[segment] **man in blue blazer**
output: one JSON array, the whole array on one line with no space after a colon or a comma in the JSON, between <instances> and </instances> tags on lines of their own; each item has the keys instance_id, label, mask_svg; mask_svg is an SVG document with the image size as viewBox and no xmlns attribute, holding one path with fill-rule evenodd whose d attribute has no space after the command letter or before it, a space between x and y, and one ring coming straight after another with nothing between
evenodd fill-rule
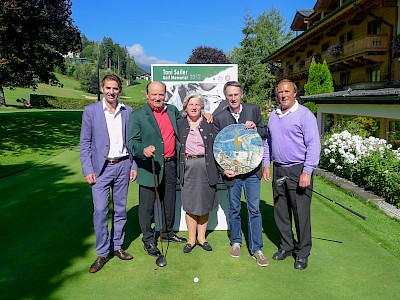
<instances>
[{"instance_id":1,"label":"man in blue blazer","mask_svg":"<svg viewBox=\"0 0 400 300\"><path fill-rule=\"evenodd\" d=\"M136 178L137 166L127 145L128 126L132 109L118 101L118 96L122 90L122 84L120 78L115 75L106 75L102 81L101 87L104 96L103 100L85 107L83 114L80 141L80 158L82 166L82 170L87 182L91 184L94 209L93 217L96 240L96 252L98 256L89 269L89 273L95 273L101 269L107 261L111 249L113 249L113 255L118 257L122 260L130 260L134 257L121 248L124 241L124 227L127 219L126 208L129 181L133 182ZM112 198L113 204L111 237L108 230L108 219L110 190L112 190Z\"/></svg>"}]
</instances>

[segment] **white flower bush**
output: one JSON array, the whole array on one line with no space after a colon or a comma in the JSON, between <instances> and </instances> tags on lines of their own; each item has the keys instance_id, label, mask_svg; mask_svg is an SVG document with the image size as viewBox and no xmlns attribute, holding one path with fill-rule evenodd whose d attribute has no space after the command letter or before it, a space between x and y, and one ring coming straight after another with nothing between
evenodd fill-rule
<instances>
[{"instance_id":1,"label":"white flower bush","mask_svg":"<svg viewBox=\"0 0 400 300\"><path fill-rule=\"evenodd\" d=\"M363 138L358 135L353 135L346 130L340 133L335 133L329 136L325 137L323 144L321 155L321 166L341 176L350 180L359 185L371 190L379 195L384 196L388 202L400 206L400 177L399 173L400 167L400 151L391 149L392 145L388 144L385 140L373 137Z\"/></svg>"},{"instance_id":2,"label":"white flower bush","mask_svg":"<svg viewBox=\"0 0 400 300\"><path fill-rule=\"evenodd\" d=\"M336 163L335 158L339 158L338 162L339 161L345 164L355 164L363 157L369 156L373 152L378 150L382 153L387 149L391 149L392 146L382 139L371 137L364 139L358 135L354 135L350 134L347 130L343 131L344 132L334 134L328 139L324 142L323 154L330 157L329 159L330 163ZM399 152L395 151L397 154L400 160Z\"/></svg>"}]
</instances>

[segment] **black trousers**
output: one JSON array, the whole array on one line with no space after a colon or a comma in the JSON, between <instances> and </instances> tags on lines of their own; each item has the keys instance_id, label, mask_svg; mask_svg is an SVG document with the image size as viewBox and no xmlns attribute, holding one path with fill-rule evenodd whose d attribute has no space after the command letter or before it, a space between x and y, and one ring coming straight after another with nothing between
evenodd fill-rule
<instances>
[{"instance_id":1,"label":"black trousers","mask_svg":"<svg viewBox=\"0 0 400 300\"><path fill-rule=\"evenodd\" d=\"M281 240L280 248L289 251L294 250L297 257L309 257L312 245L311 234L310 205L311 205L312 191L298 187L298 181L303 169L303 164L299 164L291 167L281 167L274 164L273 175L273 182L274 212L275 222L279 231ZM278 186L275 181L284 176L288 177L282 186ZM297 236L297 242L295 241L292 229L292 219L294 219ZM312 190L313 181L312 177L310 187Z\"/></svg>"},{"instance_id":2,"label":"black trousers","mask_svg":"<svg viewBox=\"0 0 400 300\"><path fill-rule=\"evenodd\" d=\"M173 229L175 218L176 188L177 175L176 172L176 160L164 161L164 174L162 182L159 185L157 189L159 199L161 204L160 209L160 220L162 220L162 232L164 237L167 238L174 234ZM145 245L154 244L155 242L154 228L152 226L154 219L154 208L156 197L156 195L154 187L150 187L139 185L139 223L143 235L142 240Z\"/></svg>"}]
</instances>

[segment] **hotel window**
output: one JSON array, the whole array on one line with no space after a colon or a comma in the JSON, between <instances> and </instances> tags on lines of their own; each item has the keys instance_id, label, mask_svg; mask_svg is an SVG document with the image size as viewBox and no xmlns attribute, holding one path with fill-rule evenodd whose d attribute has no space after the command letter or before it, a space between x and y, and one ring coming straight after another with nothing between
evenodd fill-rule
<instances>
[{"instance_id":1,"label":"hotel window","mask_svg":"<svg viewBox=\"0 0 400 300\"><path fill-rule=\"evenodd\" d=\"M339 38L339 42L340 44L344 44L345 42L345 36L344 35L340 35Z\"/></svg>"},{"instance_id":2,"label":"hotel window","mask_svg":"<svg viewBox=\"0 0 400 300\"><path fill-rule=\"evenodd\" d=\"M382 25L381 21L377 20L375 20L368 23L368 34L382 34Z\"/></svg>"},{"instance_id":3,"label":"hotel window","mask_svg":"<svg viewBox=\"0 0 400 300\"><path fill-rule=\"evenodd\" d=\"M374 66L367 68L367 70L369 82L380 82L381 80L381 75L380 66Z\"/></svg>"},{"instance_id":4,"label":"hotel window","mask_svg":"<svg viewBox=\"0 0 400 300\"><path fill-rule=\"evenodd\" d=\"M349 31L348 33L347 31L347 42L351 41L352 39L353 41L353 31Z\"/></svg>"},{"instance_id":5,"label":"hotel window","mask_svg":"<svg viewBox=\"0 0 400 300\"><path fill-rule=\"evenodd\" d=\"M322 52L327 51L327 50L329 47L329 42L325 42L327 43L322 44L322 49L321 47Z\"/></svg>"},{"instance_id":6,"label":"hotel window","mask_svg":"<svg viewBox=\"0 0 400 300\"><path fill-rule=\"evenodd\" d=\"M345 85L349 84L350 80L350 72L348 71L346 72L341 72L340 75L340 83L341 85Z\"/></svg>"}]
</instances>

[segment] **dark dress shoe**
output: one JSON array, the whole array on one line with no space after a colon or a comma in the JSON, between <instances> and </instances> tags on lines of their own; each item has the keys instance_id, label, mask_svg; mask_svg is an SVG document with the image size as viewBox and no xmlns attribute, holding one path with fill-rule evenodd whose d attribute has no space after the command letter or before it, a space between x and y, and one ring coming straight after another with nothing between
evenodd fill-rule
<instances>
[{"instance_id":1,"label":"dark dress shoe","mask_svg":"<svg viewBox=\"0 0 400 300\"><path fill-rule=\"evenodd\" d=\"M129 260L133 259L133 256L130 254L121 249L115 251L114 250L113 255L118 257L122 260Z\"/></svg>"},{"instance_id":2,"label":"dark dress shoe","mask_svg":"<svg viewBox=\"0 0 400 300\"><path fill-rule=\"evenodd\" d=\"M107 258L105 257L98 256L94 263L91 266L89 270L90 273L95 273L101 269L107 261Z\"/></svg>"},{"instance_id":3,"label":"dark dress shoe","mask_svg":"<svg viewBox=\"0 0 400 300\"><path fill-rule=\"evenodd\" d=\"M157 257L161 255L161 254L160 250L155 246L157 245L151 244L147 244L149 245L144 245L144 249L149 255Z\"/></svg>"},{"instance_id":4,"label":"dark dress shoe","mask_svg":"<svg viewBox=\"0 0 400 300\"><path fill-rule=\"evenodd\" d=\"M193 248L194 248L196 244L192 245L188 243L188 245L187 243L183 249L183 252L186 253L187 253L191 252Z\"/></svg>"},{"instance_id":5,"label":"dark dress shoe","mask_svg":"<svg viewBox=\"0 0 400 300\"><path fill-rule=\"evenodd\" d=\"M208 242L204 242L203 244L198 243L204 250L208 251L212 251L212 247L211 246Z\"/></svg>"},{"instance_id":6,"label":"dark dress shoe","mask_svg":"<svg viewBox=\"0 0 400 300\"><path fill-rule=\"evenodd\" d=\"M183 237L180 237L175 234L169 237L170 238L163 237L162 240L163 242L167 242L182 243L187 243L187 239Z\"/></svg>"},{"instance_id":7,"label":"dark dress shoe","mask_svg":"<svg viewBox=\"0 0 400 300\"><path fill-rule=\"evenodd\" d=\"M280 249L271 257L275 260L279 260L277 261L283 260L290 256L292 256L292 251L288 251L281 249Z\"/></svg>"},{"instance_id":8,"label":"dark dress shoe","mask_svg":"<svg viewBox=\"0 0 400 300\"><path fill-rule=\"evenodd\" d=\"M297 269L302 270L307 268L308 264L308 258L296 257L295 263L294 264L294 268Z\"/></svg>"}]
</instances>

